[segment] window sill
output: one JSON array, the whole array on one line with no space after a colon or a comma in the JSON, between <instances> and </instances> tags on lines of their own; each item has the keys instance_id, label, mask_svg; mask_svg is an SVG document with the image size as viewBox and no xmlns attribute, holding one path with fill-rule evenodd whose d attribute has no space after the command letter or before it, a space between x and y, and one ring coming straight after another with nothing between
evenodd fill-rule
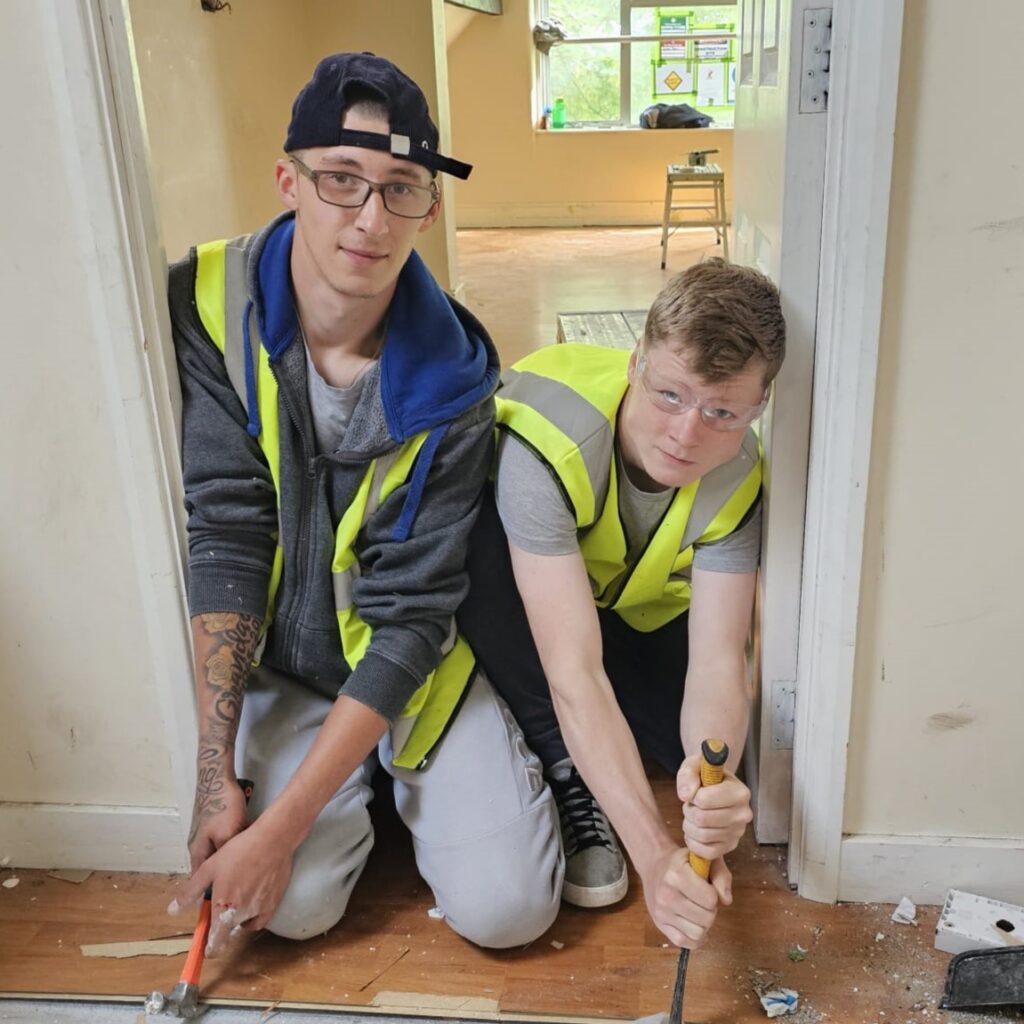
<instances>
[{"instance_id":1,"label":"window sill","mask_svg":"<svg viewBox=\"0 0 1024 1024\"><path fill-rule=\"evenodd\" d=\"M676 134L689 135L705 132L733 132L734 126L730 125L712 125L705 128L643 129L638 126L622 126L618 125L605 127L593 125L585 126L570 126L560 129L544 129L534 126L534 134L541 135L633 134L641 133L648 135L661 135Z\"/></svg>"}]
</instances>

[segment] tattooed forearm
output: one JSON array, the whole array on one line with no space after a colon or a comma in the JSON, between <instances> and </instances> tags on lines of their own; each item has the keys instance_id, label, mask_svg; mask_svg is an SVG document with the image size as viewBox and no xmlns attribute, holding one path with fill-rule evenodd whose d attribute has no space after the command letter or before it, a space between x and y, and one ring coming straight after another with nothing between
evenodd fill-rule
<instances>
[{"instance_id":1,"label":"tattooed forearm","mask_svg":"<svg viewBox=\"0 0 1024 1024\"><path fill-rule=\"evenodd\" d=\"M192 627L195 656L199 726L196 794L190 844L204 822L227 808L225 789L234 785L233 754L244 690L259 637L260 620L252 616L234 613L206 613L192 617Z\"/></svg>"}]
</instances>

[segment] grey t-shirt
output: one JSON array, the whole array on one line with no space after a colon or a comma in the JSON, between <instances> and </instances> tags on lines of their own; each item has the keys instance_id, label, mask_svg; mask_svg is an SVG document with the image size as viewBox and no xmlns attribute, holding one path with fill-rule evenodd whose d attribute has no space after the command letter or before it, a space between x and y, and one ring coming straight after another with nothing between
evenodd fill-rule
<instances>
[{"instance_id":1,"label":"grey t-shirt","mask_svg":"<svg viewBox=\"0 0 1024 1024\"><path fill-rule=\"evenodd\" d=\"M341 388L328 384L317 371L307 347L306 352L307 378L307 389L318 452L322 454L335 452L340 446L354 410L361 395L365 373L361 374L349 387Z\"/></svg>"},{"instance_id":2,"label":"grey t-shirt","mask_svg":"<svg viewBox=\"0 0 1024 1024\"><path fill-rule=\"evenodd\" d=\"M508 538L519 548L531 553L545 555L571 554L579 550L575 518L567 507L559 487L548 468L525 446L514 437L503 433L500 445L495 487L498 509ZM709 571L743 573L754 571L759 564L761 533L761 509L759 500L740 528L715 543L695 545L694 567ZM646 492L634 486L624 471L616 448L621 513L629 554L634 555L644 548L677 492L671 488L657 492Z\"/></svg>"}]
</instances>

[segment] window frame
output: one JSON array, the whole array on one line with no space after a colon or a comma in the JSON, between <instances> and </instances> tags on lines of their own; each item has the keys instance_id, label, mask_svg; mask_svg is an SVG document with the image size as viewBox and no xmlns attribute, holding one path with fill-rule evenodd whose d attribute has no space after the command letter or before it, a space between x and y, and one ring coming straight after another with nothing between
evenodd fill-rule
<instances>
[{"instance_id":1,"label":"window frame","mask_svg":"<svg viewBox=\"0 0 1024 1024\"><path fill-rule=\"evenodd\" d=\"M651 40L659 40L664 37L632 36L631 29L633 10L671 6L688 7L708 7L735 6L739 15L743 0L682 0L675 4L668 0L619 0L620 32L618 36L569 38L554 45L561 46L584 45L603 42L612 43L619 41L620 49L619 74L619 119L615 121L594 121L578 122L580 127L600 130L636 127L632 124L631 109L632 48L635 43ZM550 80L550 54L537 50L537 79L540 110L536 111L537 116L553 105ZM550 17L550 0L535 0L536 19ZM740 39L740 32L722 34L721 38ZM710 41L718 37L703 35L699 37ZM679 37L688 40L694 36Z\"/></svg>"}]
</instances>

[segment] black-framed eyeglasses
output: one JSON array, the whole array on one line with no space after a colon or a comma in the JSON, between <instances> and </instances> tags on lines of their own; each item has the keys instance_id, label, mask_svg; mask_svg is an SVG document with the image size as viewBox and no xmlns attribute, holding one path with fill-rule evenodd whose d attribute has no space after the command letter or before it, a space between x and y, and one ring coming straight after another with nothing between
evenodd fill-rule
<instances>
[{"instance_id":1,"label":"black-framed eyeglasses","mask_svg":"<svg viewBox=\"0 0 1024 1024\"><path fill-rule=\"evenodd\" d=\"M400 181L384 183L373 182L361 176L345 170L315 170L309 167L296 155L288 156L303 175L312 180L319 199L331 205L346 208L360 208L367 202L374 191L380 194L386 210L399 217L417 219L427 216L440 197L436 184L432 183L429 187Z\"/></svg>"}]
</instances>

